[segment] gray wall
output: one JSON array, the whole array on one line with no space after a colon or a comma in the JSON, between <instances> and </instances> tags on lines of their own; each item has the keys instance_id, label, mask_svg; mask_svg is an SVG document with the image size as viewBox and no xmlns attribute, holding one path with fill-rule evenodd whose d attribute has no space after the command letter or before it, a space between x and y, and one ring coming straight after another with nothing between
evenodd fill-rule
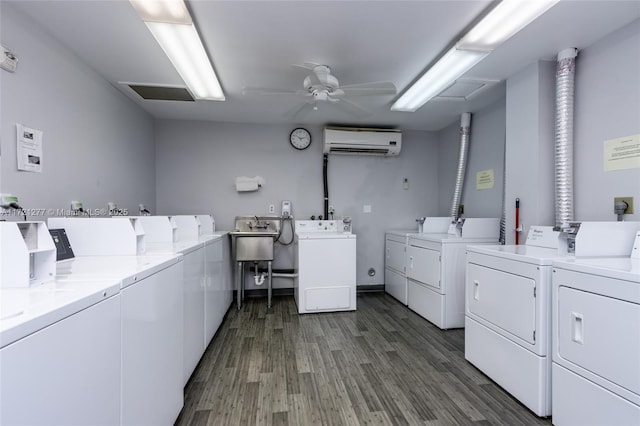
<instances>
[{"instance_id":1,"label":"gray wall","mask_svg":"<svg viewBox=\"0 0 640 426\"><path fill-rule=\"evenodd\" d=\"M269 204L274 204L279 215L281 200L291 200L295 219L305 219L323 213L322 156L322 127L309 127L313 140L309 149L297 151L288 142L289 134L296 125L278 126L162 120L157 122L156 166L157 212L163 214L206 212L214 215L217 229L232 229L235 215L267 213ZM353 217L354 231L358 236L357 282L361 285L384 283L384 230L391 228L416 228L415 217L436 214L438 195L438 150L436 136L431 132L404 131L402 153L397 157L345 156L329 156L329 198L336 211L336 217L347 215ZM259 191L239 193L234 189L236 176L262 176L267 183ZM291 249L280 247L276 253L275 268L293 268ZM280 280L273 283L277 287L292 286L290 281ZM372 266L378 273L370 278L366 272ZM409 181L409 189L404 191L402 183L405 176ZM363 213L363 205L371 205L371 213Z\"/></svg>"},{"instance_id":2,"label":"gray wall","mask_svg":"<svg viewBox=\"0 0 640 426\"><path fill-rule=\"evenodd\" d=\"M611 221L617 219L613 213L613 198L617 196L632 196L636 200L640 200L640 168L605 172L603 165L603 141L640 133L640 20L609 35L593 45L580 50L576 61L574 139L574 220ZM507 80L506 156L507 160L507 244L513 244L515 221L513 199L521 197L521 218L526 232L530 225L551 225L555 224L554 201L554 157L555 62L538 62L524 69ZM640 211L636 208L634 214L625 216L625 220L640 220Z\"/></svg>"},{"instance_id":3,"label":"gray wall","mask_svg":"<svg viewBox=\"0 0 640 426\"><path fill-rule=\"evenodd\" d=\"M1 131L2 162L0 191L18 195L22 207L44 209L68 209L70 200L81 200L87 208L105 208L108 201L116 202L120 208L126 208L137 213L139 202L155 206L154 145L153 120L130 100L83 63L69 51L50 36L40 30L39 26L8 4L2 3L1 41L18 55L19 61L16 73L0 72ZM43 131L43 173L18 172L16 160L16 122Z\"/></svg>"},{"instance_id":4,"label":"gray wall","mask_svg":"<svg viewBox=\"0 0 640 426\"><path fill-rule=\"evenodd\" d=\"M505 127L505 101L503 99L477 112L472 112L471 131L465 178L461 200L464 207L464 217L501 217L502 212ZM460 119L438 133L439 149L439 162L440 166L438 178L439 192L439 201L438 216L449 216L451 208L456 178L460 144ZM476 190L476 176L477 172L490 169L494 169L494 187L489 189Z\"/></svg>"},{"instance_id":5,"label":"gray wall","mask_svg":"<svg viewBox=\"0 0 640 426\"><path fill-rule=\"evenodd\" d=\"M635 202L634 215L625 215L625 220L640 221L640 168L605 172L603 166L603 141L611 139L640 133L640 19L635 22L603 39L597 43L579 52L576 65L575 152L575 215L577 220L615 220L613 209L613 198L619 196L633 196Z\"/></svg>"},{"instance_id":6,"label":"gray wall","mask_svg":"<svg viewBox=\"0 0 640 426\"><path fill-rule=\"evenodd\" d=\"M515 198L520 199L520 222L524 230L519 235L523 243L530 225L554 225L554 128L555 64L551 62L539 61L509 78L507 82L506 111L506 240L507 244L515 244Z\"/></svg>"}]
</instances>

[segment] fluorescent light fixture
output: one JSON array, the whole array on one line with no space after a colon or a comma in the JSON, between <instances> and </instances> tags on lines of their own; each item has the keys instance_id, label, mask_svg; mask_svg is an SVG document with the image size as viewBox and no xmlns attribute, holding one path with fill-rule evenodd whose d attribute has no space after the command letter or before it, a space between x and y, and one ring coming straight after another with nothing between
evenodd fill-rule
<instances>
[{"instance_id":1,"label":"fluorescent light fixture","mask_svg":"<svg viewBox=\"0 0 640 426\"><path fill-rule=\"evenodd\" d=\"M451 85L454 81L460 77L484 58L489 52L466 50L461 50L454 47L450 49L447 53L430 68L392 105L391 110L396 111L408 111L412 112L417 110L429 100Z\"/></svg>"},{"instance_id":2,"label":"fluorescent light fixture","mask_svg":"<svg viewBox=\"0 0 640 426\"><path fill-rule=\"evenodd\" d=\"M448 87L496 48L556 4L560 0L503 0L456 43L455 47L450 50L418 79L390 108L394 111L415 111L435 96Z\"/></svg>"},{"instance_id":3,"label":"fluorescent light fixture","mask_svg":"<svg viewBox=\"0 0 640 426\"><path fill-rule=\"evenodd\" d=\"M223 92L195 28L193 25L169 24L154 22L146 22L147 26L171 61L174 66L193 94L198 99L221 100L225 99Z\"/></svg>"},{"instance_id":4,"label":"fluorescent light fixture","mask_svg":"<svg viewBox=\"0 0 640 426\"><path fill-rule=\"evenodd\" d=\"M146 22L159 22L181 24L192 24L192 20L187 8L183 0L129 0L141 18Z\"/></svg>"},{"instance_id":5,"label":"fluorescent light fixture","mask_svg":"<svg viewBox=\"0 0 640 426\"><path fill-rule=\"evenodd\" d=\"M560 0L503 0L492 10L459 41L456 46L461 49L493 50L525 27L557 3Z\"/></svg>"},{"instance_id":6,"label":"fluorescent light fixture","mask_svg":"<svg viewBox=\"0 0 640 426\"><path fill-rule=\"evenodd\" d=\"M215 72L183 0L129 0L143 20L193 95L196 99L225 101L225 97Z\"/></svg>"}]
</instances>

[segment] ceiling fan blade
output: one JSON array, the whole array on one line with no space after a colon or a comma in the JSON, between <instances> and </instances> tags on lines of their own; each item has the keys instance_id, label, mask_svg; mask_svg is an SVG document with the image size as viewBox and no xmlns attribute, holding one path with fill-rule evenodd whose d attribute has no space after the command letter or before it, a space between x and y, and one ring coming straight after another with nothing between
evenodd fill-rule
<instances>
[{"instance_id":1,"label":"ceiling fan blade","mask_svg":"<svg viewBox=\"0 0 640 426\"><path fill-rule=\"evenodd\" d=\"M258 88L245 88L242 93L245 95L282 95L286 96L293 95L299 96L300 95L309 95L308 91L300 90L292 90L280 89Z\"/></svg>"},{"instance_id":2,"label":"ceiling fan blade","mask_svg":"<svg viewBox=\"0 0 640 426\"><path fill-rule=\"evenodd\" d=\"M392 95L398 93L395 86L392 82L384 81L374 82L357 84L347 85L342 85L339 89L343 91L345 95L363 96L368 95Z\"/></svg>"},{"instance_id":3,"label":"ceiling fan blade","mask_svg":"<svg viewBox=\"0 0 640 426\"><path fill-rule=\"evenodd\" d=\"M365 118L373 114L359 105L345 98L341 98L339 102L335 103L335 105L341 108L347 112L352 114L360 118Z\"/></svg>"},{"instance_id":4,"label":"ceiling fan blade","mask_svg":"<svg viewBox=\"0 0 640 426\"><path fill-rule=\"evenodd\" d=\"M319 66L319 64L312 63L308 62L305 62L304 65L294 64L291 66L305 70L306 74L310 78L311 84L315 86L318 85L322 86L322 83L315 72L315 68Z\"/></svg>"},{"instance_id":5,"label":"ceiling fan blade","mask_svg":"<svg viewBox=\"0 0 640 426\"><path fill-rule=\"evenodd\" d=\"M289 117L293 119L298 119L303 117L307 115L310 111L314 109L315 102L312 100L309 100L297 105L293 108L289 110L285 113L285 117Z\"/></svg>"},{"instance_id":6,"label":"ceiling fan blade","mask_svg":"<svg viewBox=\"0 0 640 426\"><path fill-rule=\"evenodd\" d=\"M316 67L320 65L320 64L315 63L311 62L305 62L301 65L302 64L292 64L293 67L299 68L303 69L307 71L313 71L315 68Z\"/></svg>"}]
</instances>

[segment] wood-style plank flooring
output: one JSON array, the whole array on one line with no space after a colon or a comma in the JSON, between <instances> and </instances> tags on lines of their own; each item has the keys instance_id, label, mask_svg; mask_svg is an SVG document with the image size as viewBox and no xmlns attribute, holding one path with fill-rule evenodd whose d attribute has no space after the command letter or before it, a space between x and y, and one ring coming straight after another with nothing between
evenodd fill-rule
<instances>
[{"instance_id":1,"label":"wood-style plank flooring","mask_svg":"<svg viewBox=\"0 0 640 426\"><path fill-rule=\"evenodd\" d=\"M293 296L274 298L272 311L266 311L266 299L249 299L239 311L232 307L185 389L185 404L176 425L397 425L550 425L548 420L538 418L464 359L464 330L442 331L384 293L358 295L358 311L352 312L298 315Z\"/></svg>"}]
</instances>

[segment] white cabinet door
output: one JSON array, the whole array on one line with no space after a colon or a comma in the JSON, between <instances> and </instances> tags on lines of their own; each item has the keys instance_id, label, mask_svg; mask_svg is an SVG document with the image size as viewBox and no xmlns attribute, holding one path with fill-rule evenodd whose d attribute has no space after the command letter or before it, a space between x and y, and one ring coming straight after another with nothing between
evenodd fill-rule
<instances>
[{"instance_id":1,"label":"white cabinet door","mask_svg":"<svg viewBox=\"0 0 640 426\"><path fill-rule=\"evenodd\" d=\"M204 318L205 324L204 343L205 349L212 339L220 325L228 307L226 303L223 275L223 258L222 239L218 239L206 245L204 249L205 267L205 284L204 305L205 303Z\"/></svg>"},{"instance_id":2,"label":"white cabinet door","mask_svg":"<svg viewBox=\"0 0 640 426\"><path fill-rule=\"evenodd\" d=\"M441 288L441 274L440 251L431 249L413 246L407 246L407 277L425 284L436 289Z\"/></svg>"},{"instance_id":3,"label":"white cabinet door","mask_svg":"<svg viewBox=\"0 0 640 426\"><path fill-rule=\"evenodd\" d=\"M183 347L182 343L183 327L183 262L179 262L125 288L121 293L122 313L122 425L150 425L173 424L183 406ZM202 331L203 322L202 317L199 325ZM198 342L202 345L202 333Z\"/></svg>"},{"instance_id":4,"label":"white cabinet door","mask_svg":"<svg viewBox=\"0 0 640 426\"><path fill-rule=\"evenodd\" d=\"M204 294L205 271L204 262L204 247L201 247L184 255L184 330L183 334L184 338L184 369L183 384L186 384L205 350L204 339L203 337L205 333Z\"/></svg>"},{"instance_id":5,"label":"white cabinet door","mask_svg":"<svg viewBox=\"0 0 640 426\"><path fill-rule=\"evenodd\" d=\"M392 296L405 305L407 305L407 301L408 299L407 294L408 290L407 279L406 277L391 269L385 268L385 291Z\"/></svg>"},{"instance_id":6,"label":"white cabinet door","mask_svg":"<svg viewBox=\"0 0 640 426\"><path fill-rule=\"evenodd\" d=\"M474 264L467 264L466 295L468 314L486 321L496 326L530 345L535 344L536 311L537 301L535 291L537 282L530 278Z\"/></svg>"},{"instance_id":7,"label":"white cabinet door","mask_svg":"<svg viewBox=\"0 0 640 426\"><path fill-rule=\"evenodd\" d=\"M640 305L567 287L560 286L557 295L558 304L557 321L557 351L562 359L587 370L636 394L640 394Z\"/></svg>"},{"instance_id":8,"label":"white cabinet door","mask_svg":"<svg viewBox=\"0 0 640 426\"><path fill-rule=\"evenodd\" d=\"M7 425L23 424L46 425L114 425L120 423L121 328L120 323L120 295L116 295L24 338L0 350L0 424Z\"/></svg>"},{"instance_id":9,"label":"white cabinet door","mask_svg":"<svg viewBox=\"0 0 640 426\"><path fill-rule=\"evenodd\" d=\"M398 272L404 275L406 271L405 270L406 244L387 239L386 244L385 267L393 269Z\"/></svg>"}]
</instances>

